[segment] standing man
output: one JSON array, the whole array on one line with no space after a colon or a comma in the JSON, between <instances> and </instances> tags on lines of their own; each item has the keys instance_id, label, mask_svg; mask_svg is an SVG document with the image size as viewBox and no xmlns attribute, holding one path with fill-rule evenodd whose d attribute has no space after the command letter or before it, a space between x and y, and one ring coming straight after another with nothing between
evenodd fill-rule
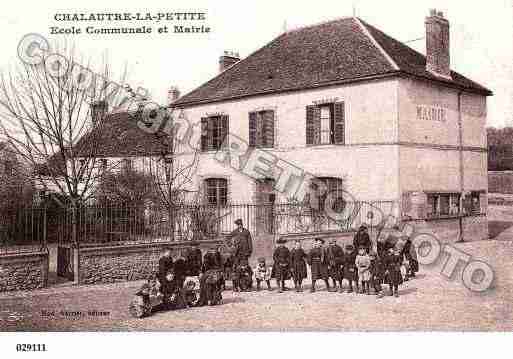
<instances>
[{"instance_id":1,"label":"standing man","mask_svg":"<svg viewBox=\"0 0 513 359\"><path fill-rule=\"evenodd\" d=\"M238 226L229 236L230 239L232 239L235 249L234 260L234 265L237 266L241 260L248 260L252 254L253 248L251 235L249 231L243 227L242 219L237 219L234 223Z\"/></svg>"}]
</instances>

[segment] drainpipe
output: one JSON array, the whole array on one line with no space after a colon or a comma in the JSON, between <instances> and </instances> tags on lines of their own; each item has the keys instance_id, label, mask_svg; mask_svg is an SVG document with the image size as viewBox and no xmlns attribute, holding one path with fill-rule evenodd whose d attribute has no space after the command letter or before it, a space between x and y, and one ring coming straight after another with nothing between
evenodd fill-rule
<instances>
[{"instance_id":1,"label":"drainpipe","mask_svg":"<svg viewBox=\"0 0 513 359\"><path fill-rule=\"evenodd\" d=\"M459 220L459 238L457 242L464 242L463 224L462 209L463 211L464 180L464 175L463 152L463 137L462 124L461 103L462 93L460 90L458 93L457 109L458 107L458 138L459 144L458 148L459 154L459 178L460 194L461 192L459 207L460 207Z\"/></svg>"}]
</instances>

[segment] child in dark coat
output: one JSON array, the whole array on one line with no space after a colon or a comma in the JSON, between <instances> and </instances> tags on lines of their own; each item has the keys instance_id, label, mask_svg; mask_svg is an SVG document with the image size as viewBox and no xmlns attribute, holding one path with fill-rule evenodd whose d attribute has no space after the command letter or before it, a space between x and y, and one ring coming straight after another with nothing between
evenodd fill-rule
<instances>
[{"instance_id":1,"label":"child in dark coat","mask_svg":"<svg viewBox=\"0 0 513 359\"><path fill-rule=\"evenodd\" d=\"M333 291L336 292L337 290L337 281L339 284L339 288L342 293L342 276L341 269L343 265L344 259L344 253L343 248L336 244L336 239L331 239L328 246L325 251L326 253L326 259L328 266L328 276L332 279L333 283Z\"/></svg>"},{"instance_id":2,"label":"child in dark coat","mask_svg":"<svg viewBox=\"0 0 513 359\"><path fill-rule=\"evenodd\" d=\"M294 248L291 251L290 258L291 256L291 273L294 281L296 292L303 292L302 286L302 282L307 276L307 268L306 264L307 256L305 252L302 248L300 240L296 240Z\"/></svg>"},{"instance_id":3,"label":"child in dark coat","mask_svg":"<svg viewBox=\"0 0 513 359\"><path fill-rule=\"evenodd\" d=\"M395 297L399 297L398 290L398 286L403 283L402 273L401 275L402 256L400 252L394 248L390 248L386 256L385 255L384 261L386 272L386 283L388 283L390 287L390 296L394 295Z\"/></svg>"},{"instance_id":4,"label":"child in dark coat","mask_svg":"<svg viewBox=\"0 0 513 359\"><path fill-rule=\"evenodd\" d=\"M285 280L290 279L290 253L289 249L285 246L286 240L280 238L277 242L278 246L275 250L273 255L274 265L274 272L276 279L278 287L278 293L284 292L285 288Z\"/></svg>"},{"instance_id":5,"label":"child in dark coat","mask_svg":"<svg viewBox=\"0 0 513 359\"><path fill-rule=\"evenodd\" d=\"M353 284L357 293L358 291L358 276L357 269L355 263L357 252L353 245L349 244L345 246L344 269L344 279L348 280L349 288L347 293L353 293Z\"/></svg>"},{"instance_id":6,"label":"child in dark coat","mask_svg":"<svg viewBox=\"0 0 513 359\"><path fill-rule=\"evenodd\" d=\"M322 248L322 244L324 244L324 239L316 238L314 242L314 247L310 250L308 258L308 262L311 268L312 282L311 292L315 292L316 290L315 286L318 279L323 279L325 283L328 291L330 288L328 278L328 266L326 261L326 257L324 248Z\"/></svg>"},{"instance_id":7,"label":"child in dark coat","mask_svg":"<svg viewBox=\"0 0 513 359\"><path fill-rule=\"evenodd\" d=\"M417 257L417 254L415 249L409 236L406 240L405 244L402 251L405 259L408 263L409 264L408 269L405 276L405 281L409 279L410 277L414 278L419 269L419 265Z\"/></svg>"},{"instance_id":8,"label":"child in dark coat","mask_svg":"<svg viewBox=\"0 0 513 359\"><path fill-rule=\"evenodd\" d=\"M376 294L378 298L382 298L383 296L382 284L384 279L385 274L385 270L383 262L375 252L371 252L370 256L371 262L370 273L371 271L371 284L374 289Z\"/></svg>"},{"instance_id":9,"label":"child in dark coat","mask_svg":"<svg viewBox=\"0 0 513 359\"><path fill-rule=\"evenodd\" d=\"M238 289L234 291L243 291L241 292L251 291L252 287L253 272L246 259L242 259L237 267L236 280L234 284Z\"/></svg>"}]
</instances>

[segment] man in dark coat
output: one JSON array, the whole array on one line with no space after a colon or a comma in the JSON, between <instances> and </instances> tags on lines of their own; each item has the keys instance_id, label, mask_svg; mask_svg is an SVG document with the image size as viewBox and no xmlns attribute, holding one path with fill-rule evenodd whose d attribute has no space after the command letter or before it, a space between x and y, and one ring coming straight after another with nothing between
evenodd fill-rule
<instances>
[{"instance_id":1,"label":"man in dark coat","mask_svg":"<svg viewBox=\"0 0 513 359\"><path fill-rule=\"evenodd\" d=\"M199 247L199 243L196 241L191 241L191 246L188 250L186 255L187 269L187 276L198 276L202 269L202 253Z\"/></svg>"},{"instance_id":2,"label":"man in dark coat","mask_svg":"<svg viewBox=\"0 0 513 359\"><path fill-rule=\"evenodd\" d=\"M248 260L252 253L253 249L251 234L247 229L243 227L242 219L237 219L234 223L238 226L235 230L230 233L229 237L233 242L235 249L234 257L235 265L238 265L239 261L243 259Z\"/></svg>"},{"instance_id":3,"label":"man in dark coat","mask_svg":"<svg viewBox=\"0 0 513 359\"><path fill-rule=\"evenodd\" d=\"M278 287L278 293L282 293L285 289L285 280L288 280L290 277L290 253L289 249L285 246L286 240L280 238L277 242L278 246L275 250L273 256L276 280Z\"/></svg>"},{"instance_id":4,"label":"man in dark coat","mask_svg":"<svg viewBox=\"0 0 513 359\"><path fill-rule=\"evenodd\" d=\"M343 264L344 258L344 253L343 248L336 244L336 239L331 239L328 246L325 251L326 253L326 261L328 265L328 276L332 278L333 284L333 291L337 291L337 281L339 284L339 288L342 293L342 277L341 268Z\"/></svg>"},{"instance_id":5,"label":"man in dark coat","mask_svg":"<svg viewBox=\"0 0 513 359\"><path fill-rule=\"evenodd\" d=\"M315 284L318 279L323 279L325 283L328 291L330 289L328 279L328 267L326 261L325 251L322 245L325 241L317 237L314 242L314 247L310 250L308 258L308 262L311 268L312 282L311 292L316 292Z\"/></svg>"},{"instance_id":6,"label":"man in dark coat","mask_svg":"<svg viewBox=\"0 0 513 359\"><path fill-rule=\"evenodd\" d=\"M365 225L361 225L358 231L355 235L353 241L353 247L357 249L363 247L365 248L367 253L370 253L370 251L372 247L372 243L366 227Z\"/></svg>"},{"instance_id":7,"label":"man in dark coat","mask_svg":"<svg viewBox=\"0 0 513 359\"><path fill-rule=\"evenodd\" d=\"M160 289L161 293L165 296L170 294L171 290L171 283L167 277L169 273L173 270L173 259L171 255L171 249L166 249L163 254L159 261L159 267L157 277L161 285Z\"/></svg>"}]
</instances>

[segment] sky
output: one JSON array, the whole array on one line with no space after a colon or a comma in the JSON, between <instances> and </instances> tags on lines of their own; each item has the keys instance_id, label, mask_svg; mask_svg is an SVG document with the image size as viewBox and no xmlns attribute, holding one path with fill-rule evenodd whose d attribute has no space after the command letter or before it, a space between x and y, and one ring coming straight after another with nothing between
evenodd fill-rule
<instances>
[{"instance_id":1,"label":"sky","mask_svg":"<svg viewBox=\"0 0 513 359\"><path fill-rule=\"evenodd\" d=\"M431 7L443 11L450 22L451 68L491 89L495 95L488 98L488 125L498 127L513 126L513 0L489 0L485 2L436 0L396 1L361 0L335 1L222 1L188 0L146 1L131 5L126 1L107 1L90 0L72 5L70 0L35 3L20 1L6 3L0 16L0 29L4 47L0 54L0 68L5 72L17 63L16 49L21 38L28 33L37 33L55 41L72 41L81 53L95 61L107 55L114 73L121 74L123 68L127 67L129 83L134 87L142 86L148 89L156 102L165 103L170 86L178 86L183 95L218 74L218 58L225 50L236 51L244 58L279 35L286 29L292 29L355 14L370 24L425 54L425 33L424 20ZM55 13L140 12L173 12L177 11L206 12L206 20L201 23L212 28L209 34L190 34L88 35L50 35L50 27L88 27L141 26L146 25L158 28L167 22L117 22L75 23L54 20Z\"/></svg>"}]
</instances>

